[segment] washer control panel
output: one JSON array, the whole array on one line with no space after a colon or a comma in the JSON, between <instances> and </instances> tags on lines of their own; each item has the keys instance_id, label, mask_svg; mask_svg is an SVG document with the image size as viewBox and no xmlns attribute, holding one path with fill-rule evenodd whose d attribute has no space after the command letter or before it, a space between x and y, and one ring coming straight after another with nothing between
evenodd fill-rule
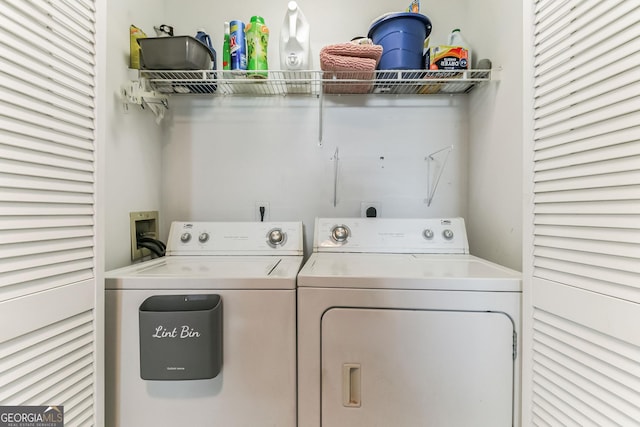
<instances>
[{"instance_id":1,"label":"washer control panel","mask_svg":"<svg viewBox=\"0 0 640 427\"><path fill-rule=\"evenodd\" d=\"M303 255L302 222L297 222L172 222L167 244L167 255L205 255L228 254L251 255L273 255L275 251L282 255Z\"/></svg>"},{"instance_id":2,"label":"washer control panel","mask_svg":"<svg viewBox=\"0 0 640 427\"><path fill-rule=\"evenodd\" d=\"M463 218L412 219L368 218L317 218L315 226L314 251L335 252L426 253L452 253L469 254L466 230Z\"/></svg>"}]
</instances>

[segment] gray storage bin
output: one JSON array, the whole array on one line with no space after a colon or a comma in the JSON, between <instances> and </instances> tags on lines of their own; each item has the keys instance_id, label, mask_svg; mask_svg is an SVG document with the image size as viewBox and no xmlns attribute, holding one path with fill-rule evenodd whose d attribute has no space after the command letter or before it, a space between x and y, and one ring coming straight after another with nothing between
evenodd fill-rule
<instances>
[{"instance_id":1,"label":"gray storage bin","mask_svg":"<svg viewBox=\"0 0 640 427\"><path fill-rule=\"evenodd\" d=\"M184 380L211 379L218 375L222 366L222 301L220 295L210 294L201 295L160 295L147 298L139 308L140 354L140 377L145 380Z\"/></svg>"},{"instance_id":2,"label":"gray storage bin","mask_svg":"<svg viewBox=\"0 0 640 427\"><path fill-rule=\"evenodd\" d=\"M214 59L213 54L206 45L195 38L190 36L177 36L171 37L139 38L137 41L141 49L141 65L144 69L155 70L207 70L211 69Z\"/></svg>"}]
</instances>

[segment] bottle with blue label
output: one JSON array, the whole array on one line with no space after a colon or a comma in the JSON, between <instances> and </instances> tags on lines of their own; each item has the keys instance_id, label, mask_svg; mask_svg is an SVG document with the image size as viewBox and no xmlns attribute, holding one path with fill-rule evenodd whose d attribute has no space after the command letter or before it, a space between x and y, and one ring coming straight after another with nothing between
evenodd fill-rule
<instances>
[{"instance_id":1,"label":"bottle with blue label","mask_svg":"<svg viewBox=\"0 0 640 427\"><path fill-rule=\"evenodd\" d=\"M230 22L230 46L231 70L247 70L247 49L245 37L245 25L242 21L234 20Z\"/></svg>"}]
</instances>

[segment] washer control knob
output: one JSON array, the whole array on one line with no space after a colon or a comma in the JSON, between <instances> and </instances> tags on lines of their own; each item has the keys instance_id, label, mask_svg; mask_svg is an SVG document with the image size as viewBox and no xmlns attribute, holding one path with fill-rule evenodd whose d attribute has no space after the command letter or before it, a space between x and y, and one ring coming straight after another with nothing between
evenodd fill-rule
<instances>
[{"instance_id":1,"label":"washer control knob","mask_svg":"<svg viewBox=\"0 0 640 427\"><path fill-rule=\"evenodd\" d=\"M272 246L276 246L281 245L284 243L286 235L281 229L273 229L269 231L268 236L268 243Z\"/></svg>"},{"instance_id":2,"label":"washer control knob","mask_svg":"<svg viewBox=\"0 0 640 427\"><path fill-rule=\"evenodd\" d=\"M184 232L180 237L181 242L184 243L188 243L191 239L191 234L187 232Z\"/></svg>"},{"instance_id":3,"label":"washer control knob","mask_svg":"<svg viewBox=\"0 0 640 427\"><path fill-rule=\"evenodd\" d=\"M429 229L425 229L423 232L423 237L428 240L429 240L433 239L434 235L434 234L433 230Z\"/></svg>"},{"instance_id":4,"label":"washer control knob","mask_svg":"<svg viewBox=\"0 0 640 427\"><path fill-rule=\"evenodd\" d=\"M209 233L205 232L204 232L199 235L198 239L200 243L205 243L209 240L210 236Z\"/></svg>"},{"instance_id":5,"label":"washer control knob","mask_svg":"<svg viewBox=\"0 0 640 427\"><path fill-rule=\"evenodd\" d=\"M442 234L445 239L448 240L452 240L454 236L454 235L453 231L449 229L445 229Z\"/></svg>"},{"instance_id":6,"label":"washer control knob","mask_svg":"<svg viewBox=\"0 0 640 427\"><path fill-rule=\"evenodd\" d=\"M336 242L341 243L346 242L349 236L349 229L344 225L340 225L334 227L331 232L331 238Z\"/></svg>"}]
</instances>

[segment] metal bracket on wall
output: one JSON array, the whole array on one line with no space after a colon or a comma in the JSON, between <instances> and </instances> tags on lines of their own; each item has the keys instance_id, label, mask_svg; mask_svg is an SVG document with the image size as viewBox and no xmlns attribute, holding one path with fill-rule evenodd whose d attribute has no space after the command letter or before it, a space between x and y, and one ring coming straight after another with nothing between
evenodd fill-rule
<instances>
[{"instance_id":1,"label":"metal bracket on wall","mask_svg":"<svg viewBox=\"0 0 640 427\"><path fill-rule=\"evenodd\" d=\"M318 142L318 146L321 147L323 146L323 111L324 107L323 103L324 99L324 95L322 85L320 85L319 96L318 94L319 100L319 119Z\"/></svg>"},{"instance_id":2,"label":"metal bracket on wall","mask_svg":"<svg viewBox=\"0 0 640 427\"><path fill-rule=\"evenodd\" d=\"M335 151L331 159L331 160L335 162L334 165L334 177L333 200L333 206L336 207L337 205L337 191L338 183L339 161L339 149L340 148L336 147Z\"/></svg>"},{"instance_id":3,"label":"metal bracket on wall","mask_svg":"<svg viewBox=\"0 0 640 427\"><path fill-rule=\"evenodd\" d=\"M454 146L452 145L436 151L428 155L425 159L427 162L427 183L428 193L426 201L428 207L432 202L443 172L447 163L450 152L453 150ZM444 160L440 161L437 159L442 156L444 152ZM435 175L433 178L431 174Z\"/></svg>"},{"instance_id":4,"label":"metal bracket on wall","mask_svg":"<svg viewBox=\"0 0 640 427\"><path fill-rule=\"evenodd\" d=\"M152 111L156 118L156 123L160 123L163 118L165 113L168 108L168 97L165 95L153 90L149 89L145 79L141 79L134 81L130 81L122 86L120 95L124 101L124 108L127 109L129 104L140 105L143 109L147 108Z\"/></svg>"}]
</instances>

